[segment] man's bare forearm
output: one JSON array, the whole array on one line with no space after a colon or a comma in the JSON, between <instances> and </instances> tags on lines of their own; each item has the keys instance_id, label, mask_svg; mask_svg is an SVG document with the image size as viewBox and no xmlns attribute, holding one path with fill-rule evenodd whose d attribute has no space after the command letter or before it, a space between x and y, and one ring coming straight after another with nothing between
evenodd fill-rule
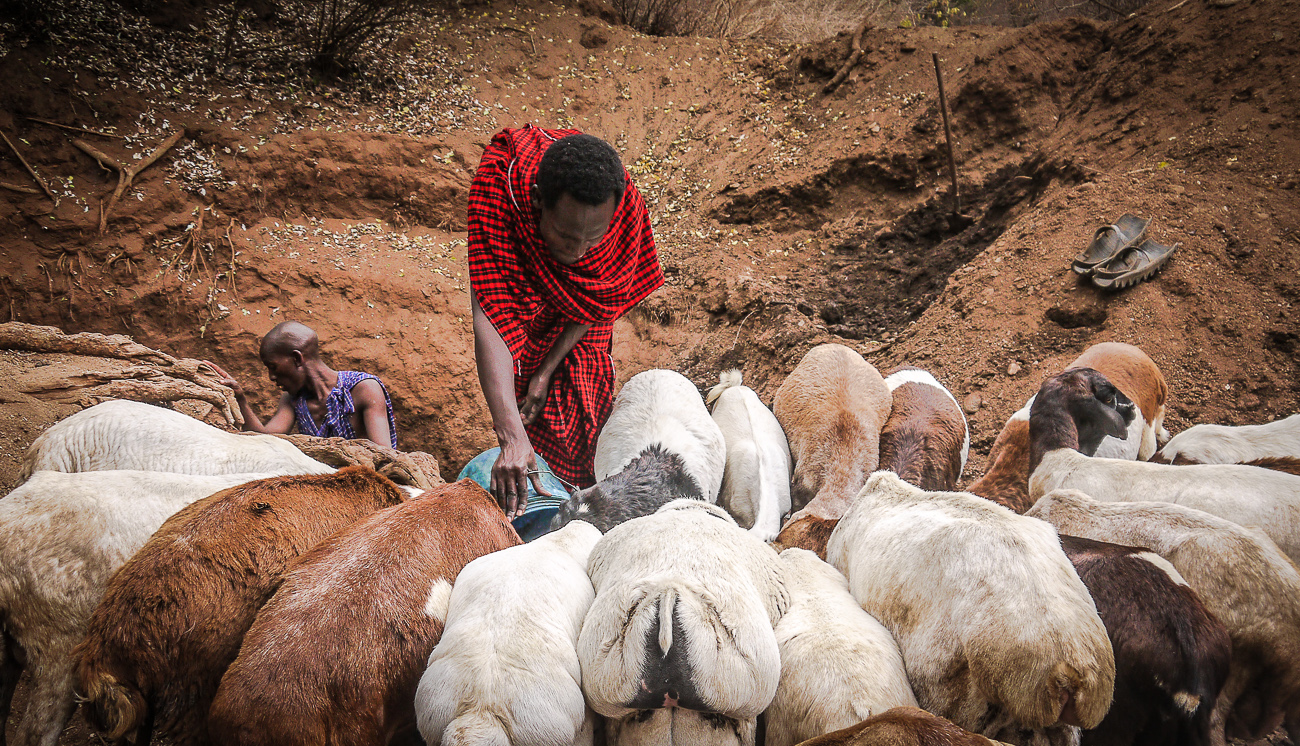
<instances>
[{"instance_id":1,"label":"man's bare forearm","mask_svg":"<svg viewBox=\"0 0 1300 746\"><path fill-rule=\"evenodd\" d=\"M581 340L593 325L574 322L567 322L564 329L557 338L550 351L539 368L538 373L549 379L551 378L563 360Z\"/></svg>"},{"instance_id":2,"label":"man's bare forearm","mask_svg":"<svg viewBox=\"0 0 1300 746\"><path fill-rule=\"evenodd\" d=\"M473 323L475 338L475 354L480 382L488 405L498 439L503 442L526 437L515 397L514 376L514 361L508 347L479 305L477 295L472 293Z\"/></svg>"}]
</instances>

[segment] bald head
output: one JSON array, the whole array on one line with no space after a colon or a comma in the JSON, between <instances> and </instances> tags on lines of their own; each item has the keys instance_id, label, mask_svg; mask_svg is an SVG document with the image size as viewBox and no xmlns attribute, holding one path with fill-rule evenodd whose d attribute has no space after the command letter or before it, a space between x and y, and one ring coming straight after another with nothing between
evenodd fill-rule
<instances>
[{"instance_id":1,"label":"bald head","mask_svg":"<svg viewBox=\"0 0 1300 746\"><path fill-rule=\"evenodd\" d=\"M319 340L315 331L303 324L293 321L287 321L279 324L264 336L261 343L260 356L265 360L268 356L283 357L291 357L295 351L300 353L304 359L313 359L318 357Z\"/></svg>"}]
</instances>

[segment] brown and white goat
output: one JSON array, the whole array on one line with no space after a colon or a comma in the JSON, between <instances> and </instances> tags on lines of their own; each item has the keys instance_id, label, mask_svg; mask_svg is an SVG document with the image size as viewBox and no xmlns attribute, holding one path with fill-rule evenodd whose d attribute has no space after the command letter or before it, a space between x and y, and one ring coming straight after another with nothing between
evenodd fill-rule
<instances>
[{"instance_id":1,"label":"brown and white goat","mask_svg":"<svg viewBox=\"0 0 1300 746\"><path fill-rule=\"evenodd\" d=\"M954 396L930 373L919 368L904 366L891 372L884 380L892 395L891 412L881 432L879 469L893 471L903 480L929 491L950 491L956 488L969 454L969 435L965 417Z\"/></svg>"},{"instance_id":2,"label":"brown and white goat","mask_svg":"<svg viewBox=\"0 0 1300 746\"><path fill-rule=\"evenodd\" d=\"M879 463L880 434L892 408L892 396L879 372L858 353L839 344L822 344L809 351L777 390L773 410L787 437L794 465L791 491L792 515L775 542L779 547L802 547L816 552L819 548L799 543L795 536L805 533L804 523L822 523L839 519Z\"/></svg>"},{"instance_id":3,"label":"brown and white goat","mask_svg":"<svg viewBox=\"0 0 1300 746\"><path fill-rule=\"evenodd\" d=\"M239 655L226 671L209 713L208 726L213 742L246 746L281 744L381 744L415 737L414 697L419 679L444 627L452 582L467 563L483 555L522 543L489 494L469 479L426 491L421 497L370 515L329 538L298 559L245 636Z\"/></svg>"},{"instance_id":4,"label":"brown and white goat","mask_svg":"<svg viewBox=\"0 0 1300 746\"><path fill-rule=\"evenodd\" d=\"M1001 743L967 731L945 719L915 707L899 706L869 718L855 725L802 742L799 746L996 746Z\"/></svg>"},{"instance_id":5,"label":"brown and white goat","mask_svg":"<svg viewBox=\"0 0 1300 746\"><path fill-rule=\"evenodd\" d=\"M389 480L368 469L349 467L332 474L280 477L238 486L200 500L177 513L112 577L103 599L90 619L86 636L76 649L78 689L90 724L112 741L129 737L139 746L144 746L155 731L180 745L209 743L204 720L225 668L236 658L242 638L259 609L277 587L289 563L327 537L374 511L400 504L407 495Z\"/></svg>"},{"instance_id":6,"label":"brown and white goat","mask_svg":"<svg viewBox=\"0 0 1300 746\"><path fill-rule=\"evenodd\" d=\"M955 398L932 374L919 368L905 366L894 370L884 381L891 394L891 411L880 433L878 469L892 471L905 481L927 490L946 491L955 489L969 454L969 434L965 417ZM839 519L806 514L791 520L774 544L779 550L795 547L811 550L824 560L826 543Z\"/></svg>"},{"instance_id":7,"label":"brown and white goat","mask_svg":"<svg viewBox=\"0 0 1300 746\"><path fill-rule=\"evenodd\" d=\"M1077 490L1056 490L1041 497L1028 515L1048 521L1066 534L1115 543L1146 547L1173 565L1205 606L1227 628L1232 648L1230 670L1212 712L1211 739L1218 746L1225 744L1225 726L1230 725L1253 740L1270 734L1284 721L1294 741L1300 734L1300 571L1263 533L1194 509L1168 503L1148 502L1101 502Z\"/></svg>"},{"instance_id":8,"label":"brown and white goat","mask_svg":"<svg viewBox=\"0 0 1300 746\"><path fill-rule=\"evenodd\" d=\"M1169 390L1162 374L1152 359L1139 348L1125 343L1106 342L1092 345L1065 369L1092 368L1102 373L1138 407L1125 433L1103 437L1088 455L1115 458L1147 460L1156 452L1157 436L1162 439L1169 437L1162 424ZM1028 493L1029 465L1029 416L1034 396L1021 409L1011 415L990 450L985 475L967 487L967 491L1003 505L1022 514L1034 504Z\"/></svg>"},{"instance_id":9,"label":"brown and white goat","mask_svg":"<svg viewBox=\"0 0 1300 746\"><path fill-rule=\"evenodd\" d=\"M1099 726L1082 733L1081 746L1121 746L1176 743L1203 746L1211 741L1211 717L1215 702L1228 675L1232 649L1227 628L1211 614L1170 562L1147 550L1061 534L1061 544L1092 597L1112 643L1115 656L1116 676L1113 703Z\"/></svg>"}]
</instances>

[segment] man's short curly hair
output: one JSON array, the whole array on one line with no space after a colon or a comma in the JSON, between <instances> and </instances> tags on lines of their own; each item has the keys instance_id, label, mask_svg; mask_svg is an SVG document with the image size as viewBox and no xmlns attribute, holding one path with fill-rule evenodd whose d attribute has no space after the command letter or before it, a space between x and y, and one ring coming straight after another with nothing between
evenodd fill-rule
<instances>
[{"instance_id":1,"label":"man's short curly hair","mask_svg":"<svg viewBox=\"0 0 1300 746\"><path fill-rule=\"evenodd\" d=\"M578 202L592 206L603 204L612 197L616 204L620 202L625 188L626 175L619 156L613 147L598 137L587 134L573 134L560 139L549 146L540 162L536 178L538 196L545 208L552 209L565 192Z\"/></svg>"}]
</instances>

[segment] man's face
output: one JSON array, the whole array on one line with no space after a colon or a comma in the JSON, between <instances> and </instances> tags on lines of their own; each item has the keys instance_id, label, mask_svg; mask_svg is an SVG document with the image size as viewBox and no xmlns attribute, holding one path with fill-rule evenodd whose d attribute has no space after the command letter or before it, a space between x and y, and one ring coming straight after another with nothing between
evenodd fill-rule
<instances>
[{"instance_id":1,"label":"man's face","mask_svg":"<svg viewBox=\"0 0 1300 746\"><path fill-rule=\"evenodd\" d=\"M281 390L295 396L305 383L306 378L305 369L295 356L291 356L262 353L261 359L267 369L270 378Z\"/></svg>"},{"instance_id":2,"label":"man's face","mask_svg":"<svg viewBox=\"0 0 1300 746\"><path fill-rule=\"evenodd\" d=\"M581 259L590 249L601 241L607 232L617 206L613 197L597 206L586 205L564 192L560 197L553 208L540 207L539 232L554 259L562 265L572 265Z\"/></svg>"}]
</instances>

